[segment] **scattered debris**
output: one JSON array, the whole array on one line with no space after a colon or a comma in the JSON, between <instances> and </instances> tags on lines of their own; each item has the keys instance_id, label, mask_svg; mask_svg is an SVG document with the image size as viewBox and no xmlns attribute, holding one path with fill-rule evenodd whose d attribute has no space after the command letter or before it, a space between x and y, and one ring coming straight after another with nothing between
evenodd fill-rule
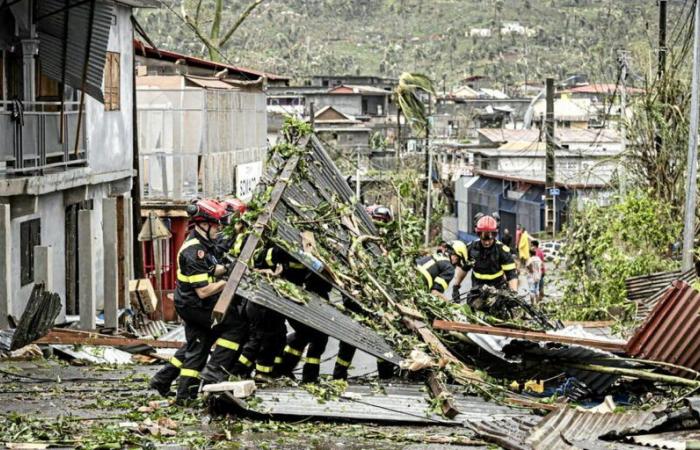
<instances>
[{"instance_id":1,"label":"scattered debris","mask_svg":"<svg viewBox=\"0 0 700 450\"><path fill-rule=\"evenodd\" d=\"M45 291L43 283L35 284L26 307L22 315L18 324L13 333L11 342L9 346L0 347L0 349L11 350L16 350L29 344L46 335L53 325L61 310L61 301L58 294ZM0 345L6 344L6 339L0 339Z\"/></svg>"},{"instance_id":2,"label":"scattered debris","mask_svg":"<svg viewBox=\"0 0 700 450\"><path fill-rule=\"evenodd\" d=\"M53 345L51 346L56 354L66 357L73 364L129 364L133 363L131 354L111 347L80 346L62 345Z\"/></svg>"},{"instance_id":3,"label":"scattered debris","mask_svg":"<svg viewBox=\"0 0 700 450\"><path fill-rule=\"evenodd\" d=\"M112 346L116 347L121 346L144 345L159 348L180 348L183 343L176 341L145 339L127 338L115 336L102 335L98 333L78 330L54 328L45 336L35 341L38 344L58 344L81 345L108 346Z\"/></svg>"},{"instance_id":4,"label":"scattered debris","mask_svg":"<svg viewBox=\"0 0 700 450\"><path fill-rule=\"evenodd\" d=\"M205 385L203 388L203 392L211 393L220 392L226 392L236 398L246 398L250 396L255 392L256 388L255 382L252 380L242 380L244 381L226 382Z\"/></svg>"}]
</instances>

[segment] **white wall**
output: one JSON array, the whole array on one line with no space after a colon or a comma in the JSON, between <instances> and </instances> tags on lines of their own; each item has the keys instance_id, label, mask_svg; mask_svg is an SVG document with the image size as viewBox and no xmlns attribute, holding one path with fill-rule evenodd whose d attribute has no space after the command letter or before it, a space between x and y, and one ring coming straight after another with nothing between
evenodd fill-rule
<instances>
[{"instance_id":1,"label":"white wall","mask_svg":"<svg viewBox=\"0 0 700 450\"><path fill-rule=\"evenodd\" d=\"M115 8L116 18L116 24L111 27L107 51L120 53L121 78L120 83L120 109L116 111L106 111L103 104L86 95L86 121L88 157L88 165L94 171L99 173L132 168L132 111L133 103L132 99L133 47L132 25L130 21L131 9L117 3Z\"/></svg>"}]
</instances>

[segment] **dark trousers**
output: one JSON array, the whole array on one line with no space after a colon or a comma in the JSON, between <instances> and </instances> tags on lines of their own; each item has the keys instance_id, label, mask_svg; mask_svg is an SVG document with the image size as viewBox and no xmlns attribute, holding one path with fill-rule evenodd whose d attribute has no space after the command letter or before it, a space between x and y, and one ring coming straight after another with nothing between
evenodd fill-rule
<instances>
[{"instance_id":1,"label":"dark trousers","mask_svg":"<svg viewBox=\"0 0 700 450\"><path fill-rule=\"evenodd\" d=\"M277 372L281 375L286 375L291 377L294 369L300 361L304 348L308 345L302 377L302 381L306 383L317 381L320 371L320 359L324 352L328 341L328 336L297 321L289 319L289 323L295 331L287 337L287 342L281 358L281 363L277 365Z\"/></svg>"},{"instance_id":2,"label":"dark trousers","mask_svg":"<svg viewBox=\"0 0 700 450\"><path fill-rule=\"evenodd\" d=\"M344 342L340 342L333 373L333 379L348 379L348 371L355 353L356 352L356 348ZM394 374L394 364L388 362L380 359L376 359L378 375L380 379L390 379Z\"/></svg>"},{"instance_id":3,"label":"dark trousers","mask_svg":"<svg viewBox=\"0 0 700 450\"><path fill-rule=\"evenodd\" d=\"M216 330L212 330L211 308L199 308L186 305L176 306L176 311L184 323L186 340L184 356L180 370L177 392L177 399L186 400L196 397L199 384L199 375L207 360L211 347L216 339Z\"/></svg>"},{"instance_id":4,"label":"dark trousers","mask_svg":"<svg viewBox=\"0 0 700 450\"><path fill-rule=\"evenodd\" d=\"M249 333L249 324L245 314L245 303L239 303L229 309L223 321L215 327L217 338L209 360L201 374L202 380L206 383L215 383L223 381L231 374L234 366L238 360ZM245 300L236 297L236 302L245 302Z\"/></svg>"},{"instance_id":5,"label":"dark trousers","mask_svg":"<svg viewBox=\"0 0 700 450\"><path fill-rule=\"evenodd\" d=\"M245 313L248 320L249 337L243 346L240 355L231 372L235 375L249 376L254 367L257 374L270 375L273 371L275 359L284 346L286 331L284 316L270 309L248 301L245 308Z\"/></svg>"}]
</instances>

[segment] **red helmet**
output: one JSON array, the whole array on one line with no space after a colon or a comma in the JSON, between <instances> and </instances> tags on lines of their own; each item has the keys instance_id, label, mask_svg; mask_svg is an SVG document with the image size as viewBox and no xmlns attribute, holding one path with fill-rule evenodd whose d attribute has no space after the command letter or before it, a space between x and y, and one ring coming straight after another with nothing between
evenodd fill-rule
<instances>
[{"instance_id":1,"label":"red helmet","mask_svg":"<svg viewBox=\"0 0 700 450\"><path fill-rule=\"evenodd\" d=\"M498 225L497 221L493 217L485 215L478 220L475 228L477 233L484 232L498 232Z\"/></svg>"},{"instance_id":2,"label":"red helmet","mask_svg":"<svg viewBox=\"0 0 700 450\"><path fill-rule=\"evenodd\" d=\"M225 221L226 218L229 214L226 207L217 201L209 199L201 199L192 204L187 206L187 212L193 222L199 222L215 223L220 224Z\"/></svg>"},{"instance_id":3,"label":"red helmet","mask_svg":"<svg viewBox=\"0 0 700 450\"><path fill-rule=\"evenodd\" d=\"M241 200L237 198L232 199L226 199L223 203L227 210L234 215L239 216L243 215L247 211L247 207L246 203Z\"/></svg>"}]
</instances>

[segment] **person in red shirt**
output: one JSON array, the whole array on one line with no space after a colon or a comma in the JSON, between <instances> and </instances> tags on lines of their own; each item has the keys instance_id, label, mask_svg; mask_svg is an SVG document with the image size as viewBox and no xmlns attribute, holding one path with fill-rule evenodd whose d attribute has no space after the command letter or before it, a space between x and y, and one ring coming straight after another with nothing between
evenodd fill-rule
<instances>
[{"instance_id":1,"label":"person in red shirt","mask_svg":"<svg viewBox=\"0 0 700 450\"><path fill-rule=\"evenodd\" d=\"M544 279L546 270L545 265L545 257L543 251L539 247L539 241L533 239L531 243L535 251L536 256L540 258L542 262L541 269L541 275L539 283L539 301L542 301L544 294Z\"/></svg>"}]
</instances>

